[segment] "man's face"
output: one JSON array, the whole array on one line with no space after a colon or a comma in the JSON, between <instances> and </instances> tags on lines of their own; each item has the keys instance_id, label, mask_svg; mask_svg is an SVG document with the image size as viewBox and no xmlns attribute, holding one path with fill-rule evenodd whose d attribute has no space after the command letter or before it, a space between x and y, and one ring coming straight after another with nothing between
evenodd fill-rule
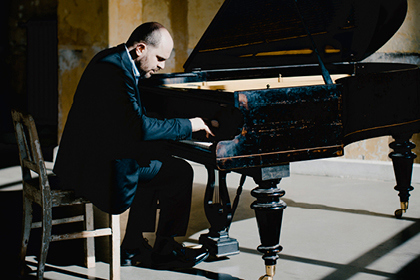
<instances>
[{"instance_id":1,"label":"man's face","mask_svg":"<svg viewBox=\"0 0 420 280\"><path fill-rule=\"evenodd\" d=\"M165 61L169 58L172 51L173 45L172 39L168 33L163 32L160 44L156 47L151 45L147 45L140 43L136 48L138 56L135 60L136 65L140 73L142 78L149 78L153 74L165 67Z\"/></svg>"}]
</instances>

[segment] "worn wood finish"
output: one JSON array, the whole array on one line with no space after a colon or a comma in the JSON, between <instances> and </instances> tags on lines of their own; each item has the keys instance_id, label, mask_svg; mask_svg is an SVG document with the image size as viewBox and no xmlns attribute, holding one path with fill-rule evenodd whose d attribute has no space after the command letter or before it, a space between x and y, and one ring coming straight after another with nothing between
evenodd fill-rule
<instances>
[{"instance_id":1,"label":"worn wood finish","mask_svg":"<svg viewBox=\"0 0 420 280\"><path fill-rule=\"evenodd\" d=\"M94 267L95 265L95 249L94 238L92 237L87 237L85 240L84 244L85 254L86 255L85 262L85 266L89 268ZM85 222L85 227L86 231L93 231L94 229L94 219L93 204L91 203L86 203L84 208L85 214L84 220Z\"/></svg>"},{"instance_id":2,"label":"worn wood finish","mask_svg":"<svg viewBox=\"0 0 420 280\"><path fill-rule=\"evenodd\" d=\"M79 232L56 235L55 235L51 237L51 241L58 241L75 239L84 238L90 238L94 237L107 236L112 234L112 232L111 228L102 228L104 229L88 230Z\"/></svg>"},{"instance_id":3,"label":"worn wood finish","mask_svg":"<svg viewBox=\"0 0 420 280\"><path fill-rule=\"evenodd\" d=\"M119 280L121 276L120 273L120 262L121 264L120 255L120 216L118 215L109 215L109 225L112 230L112 234L110 240L110 280Z\"/></svg>"},{"instance_id":4,"label":"worn wood finish","mask_svg":"<svg viewBox=\"0 0 420 280\"><path fill-rule=\"evenodd\" d=\"M70 190L61 190L56 186L57 182L52 175L48 176L41 150L40 144L34 120L31 115L26 115L18 111L12 110L12 116L18 145L22 171L23 195L23 207L22 238L20 260L20 274L24 276L25 270L25 258L30 235L31 228L42 228L42 238L37 273L37 279L43 279L46 260L50 242L80 238L86 239L85 246L85 265L88 267L95 267L95 258L94 237L105 236L110 236L111 247L110 254L110 279L116 280L120 279L120 241L119 216L110 215L110 226L106 228L96 229L94 227L92 203L83 198L75 196L74 192ZM53 220L52 215L52 209L56 207L72 205L78 205L83 203L85 210L84 215L69 217ZM85 222L85 231L58 235L52 235L51 230L53 225L76 222ZM38 204L42 210L42 221L38 222L32 222L32 203Z\"/></svg>"},{"instance_id":5,"label":"worn wood finish","mask_svg":"<svg viewBox=\"0 0 420 280\"><path fill-rule=\"evenodd\" d=\"M85 218L84 219L84 215L78 215L80 216L68 217L70 218L55 219L52 221L52 225L56 225L69 223L78 222L83 222ZM42 222L33 222L31 227L32 229L37 228L41 228L42 226Z\"/></svg>"},{"instance_id":6,"label":"worn wood finish","mask_svg":"<svg viewBox=\"0 0 420 280\"><path fill-rule=\"evenodd\" d=\"M229 170L254 166L267 166L294 161L304 158L309 159L324 157L340 156L343 154L342 131L341 85L318 85L316 86L294 87L258 90L252 90L235 92L236 105L240 110L244 118L244 123L241 134L232 141L220 141L216 148L216 157L218 169Z\"/></svg>"}]
</instances>

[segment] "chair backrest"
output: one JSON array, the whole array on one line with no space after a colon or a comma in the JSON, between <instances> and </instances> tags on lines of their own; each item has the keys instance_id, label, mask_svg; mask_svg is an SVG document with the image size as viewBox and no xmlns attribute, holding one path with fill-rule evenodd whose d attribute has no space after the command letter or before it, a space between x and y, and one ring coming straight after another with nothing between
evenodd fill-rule
<instances>
[{"instance_id":1,"label":"chair backrest","mask_svg":"<svg viewBox=\"0 0 420 280\"><path fill-rule=\"evenodd\" d=\"M38 185L41 192L42 201L36 201L40 204L51 203L51 192L46 169L41 149L41 145L39 139L34 119L30 114L25 114L16 110L12 110L12 117L14 125L15 133L19 150L20 161L22 170L22 176L24 188L25 190L25 185L33 182L35 177L38 177L39 183ZM37 173L35 174L31 173L31 171Z\"/></svg>"}]
</instances>

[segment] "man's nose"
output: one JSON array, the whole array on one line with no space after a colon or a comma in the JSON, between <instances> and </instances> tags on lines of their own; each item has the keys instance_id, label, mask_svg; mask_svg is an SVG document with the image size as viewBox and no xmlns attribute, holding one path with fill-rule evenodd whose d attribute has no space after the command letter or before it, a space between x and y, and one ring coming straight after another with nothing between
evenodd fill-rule
<instances>
[{"instance_id":1,"label":"man's nose","mask_svg":"<svg viewBox=\"0 0 420 280\"><path fill-rule=\"evenodd\" d=\"M159 62L157 66L158 66L159 69L164 69L165 65L165 64L164 60L163 62Z\"/></svg>"}]
</instances>

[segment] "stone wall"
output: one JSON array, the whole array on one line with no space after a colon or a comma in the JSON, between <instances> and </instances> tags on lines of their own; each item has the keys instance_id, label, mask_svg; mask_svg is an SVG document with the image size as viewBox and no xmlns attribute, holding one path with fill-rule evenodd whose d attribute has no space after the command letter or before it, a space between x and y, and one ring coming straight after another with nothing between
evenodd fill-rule
<instances>
[{"instance_id":1,"label":"stone wall","mask_svg":"<svg viewBox=\"0 0 420 280\"><path fill-rule=\"evenodd\" d=\"M58 31L59 77L59 111L58 134L60 138L66 119L72 103L74 94L79 80L85 68L92 57L98 52L108 46L108 42L109 32L108 28L109 22L108 1L100 0L95 0L87 1L79 0L69 1L59 0L57 9Z\"/></svg>"}]
</instances>

